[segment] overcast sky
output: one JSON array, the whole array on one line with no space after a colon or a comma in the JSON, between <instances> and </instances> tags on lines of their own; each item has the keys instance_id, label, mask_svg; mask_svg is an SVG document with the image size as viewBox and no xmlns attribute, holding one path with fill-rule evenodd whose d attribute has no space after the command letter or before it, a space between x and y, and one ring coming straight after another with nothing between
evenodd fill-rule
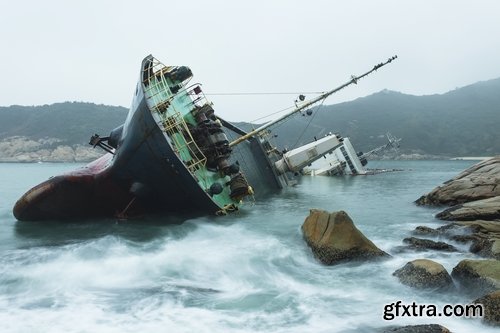
<instances>
[{"instance_id":1,"label":"overcast sky","mask_svg":"<svg viewBox=\"0 0 500 333\"><path fill-rule=\"evenodd\" d=\"M429 1L382 0L378 1L292 1L255 0L249 1L186 0L113 1L0 0L0 33L2 45L0 67L0 105L36 105L67 101L82 101L129 107L139 73L141 60L150 53L166 64L190 66L195 76L194 81L203 83L205 93L323 91L331 89L348 80L351 74L360 74L397 53L398 61L328 99L325 104L333 104L388 89L416 95L441 93L479 81L500 77L500 1L471 0ZM294 95L260 96L211 96L218 114L230 120L252 120L293 104Z\"/></svg>"}]
</instances>

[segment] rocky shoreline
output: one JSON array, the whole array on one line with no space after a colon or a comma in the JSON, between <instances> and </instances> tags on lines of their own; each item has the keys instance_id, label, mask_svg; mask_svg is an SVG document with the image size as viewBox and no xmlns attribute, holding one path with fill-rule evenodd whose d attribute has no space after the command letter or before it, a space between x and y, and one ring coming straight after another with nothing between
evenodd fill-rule
<instances>
[{"instance_id":1,"label":"rocky shoreline","mask_svg":"<svg viewBox=\"0 0 500 333\"><path fill-rule=\"evenodd\" d=\"M65 144L61 140L54 138L46 138L36 140L20 136L15 136L0 141L0 163L27 163L50 162L61 162L68 163L75 162L80 163L93 161L102 155L103 151L99 149L94 149L89 145L83 145L79 144L73 145Z\"/></svg>"},{"instance_id":2,"label":"rocky shoreline","mask_svg":"<svg viewBox=\"0 0 500 333\"><path fill-rule=\"evenodd\" d=\"M102 155L102 150L94 149L89 145L83 143L79 144L70 144L65 140L58 138L46 137L41 139L24 136L12 136L0 140L0 163L27 163L48 162L89 162L97 158ZM452 157L445 155L435 155L427 154L421 151L402 151L400 152L386 152L379 155L375 155L375 159L380 160L446 160Z\"/></svg>"},{"instance_id":3,"label":"rocky shoreline","mask_svg":"<svg viewBox=\"0 0 500 333\"><path fill-rule=\"evenodd\" d=\"M451 275L459 289L471 298L475 298L472 303L482 304L485 310L484 321L493 326L500 326L500 163L500 156L496 156L473 165L454 178L437 187L429 193L416 200L417 205L445 206L445 209L436 215L438 219L451 222L436 229L420 226L415 229L414 233L424 236L438 237L469 245L469 252L485 259L465 259L459 262L454 268Z\"/></svg>"},{"instance_id":4,"label":"rocky shoreline","mask_svg":"<svg viewBox=\"0 0 500 333\"><path fill-rule=\"evenodd\" d=\"M438 219L451 222L436 229L432 229L424 226L417 228L416 233L425 233L466 244L470 244L469 251L482 257L500 260L500 155L492 158L476 164L464 171L454 178L437 187L428 194L423 196L415 201L419 205L446 206L444 210L436 215Z\"/></svg>"},{"instance_id":5,"label":"rocky shoreline","mask_svg":"<svg viewBox=\"0 0 500 333\"><path fill-rule=\"evenodd\" d=\"M445 242L446 240L469 245L469 251L481 258L469 259L465 258L457 263L450 274L441 264L423 257L407 263L392 274L403 284L418 289L431 290L447 293L457 293L464 298L463 304L482 304L484 311L483 321L489 325L500 327L500 155L478 163L416 200L417 205L443 206L444 210L435 217L448 223L436 229L425 226L418 226L413 232L413 236L403 239L404 245L390 252L396 255L402 251L413 251L425 253L429 251L437 251L460 252L457 248ZM343 211L330 213L312 209L302 227L304 238L316 258L324 264L332 265L351 260L369 261L390 256L375 245L356 228L347 214ZM447 328L437 325L413 325L388 329L383 332L450 332Z\"/></svg>"}]
</instances>

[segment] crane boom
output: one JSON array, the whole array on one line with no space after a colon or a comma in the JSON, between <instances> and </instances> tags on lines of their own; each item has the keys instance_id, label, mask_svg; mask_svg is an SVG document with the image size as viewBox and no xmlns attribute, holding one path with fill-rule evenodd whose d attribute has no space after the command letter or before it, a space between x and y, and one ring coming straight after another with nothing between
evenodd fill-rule
<instances>
[{"instance_id":1,"label":"crane boom","mask_svg":"<svg viewBox=\"0 0 500 333\"><path fill-rule=\"evenodd\" d=\"M298 106L289 112L280 117L261 126L256 129L251 131L244 135L229 143L230 147L238 144L254 136L270 127L303 110L325 99L331 95L352 84L357 84L357 81L370 74L380 68L390 63L398 57L396 55L383 62L376 65L370 70L361 75L357 76L352 76L350 80L336 88L332 90L326 92L311 100L306 102L300 106Z\"/></svg>"}]
</instances>

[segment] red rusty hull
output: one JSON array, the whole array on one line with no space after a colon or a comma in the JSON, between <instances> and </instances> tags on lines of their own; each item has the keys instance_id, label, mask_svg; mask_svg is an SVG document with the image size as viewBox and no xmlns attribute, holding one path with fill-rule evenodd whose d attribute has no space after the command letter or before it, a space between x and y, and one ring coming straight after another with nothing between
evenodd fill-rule
<instances>
[{"instance_id":1,"label":"red rusty hull","mask_svg":"<svg viewBox=\"0 0 500 333\"><path fill-rule=\"evenodd\" d=\"M112 154L107 154L82 168L59 176L53 177L29 190L17 201L13 210L14 215L18 220L29 221L55 219L67 219L112 216L123 211L134 197L129 190L131 184L126 184L122 181L118 182L113 179L110 164Z\"/></svg>"}]
</instances>

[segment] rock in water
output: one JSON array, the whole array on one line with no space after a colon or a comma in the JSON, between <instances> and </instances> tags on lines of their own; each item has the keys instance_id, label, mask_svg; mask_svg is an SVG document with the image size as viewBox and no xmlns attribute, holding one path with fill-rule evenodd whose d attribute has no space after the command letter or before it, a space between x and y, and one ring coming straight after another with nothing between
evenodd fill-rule
<instances>
[{"instance_id":1,"label":"rock in water","mask_svg":"<svg viewBox=\"0 0 500 333\"><path fill-rule=\"evenodd\" d=\"M413 232L413 234L418 235L423 235L436 236L440 235L441 232L438 230L425 226L417 226Z\"/></svg>"},{"instance_id":2,"label":"rock in water","mask_svg":"<svg viewBox=\"0 0 500 333\"><path fill-rule=\"evenodd\" d=\"M421 289L441 289L453 286L453 283L451 277L442 265L433 261L425 259L418 259L407 263L405 266L395 271L393 275L399 278L400 282L409 286Z\"/></svg>"},{"instance_id":3,"label":"rock in water","mask_svg":"<svg viewBox=\"0 0 500 333\"><path fill-rule=\"evenodd\" d=\"M472 302L478 304L483 304L484 313L483 320L489 324L496 326L500 326L500 290L496 291L488 294Z\"/></svg>"},{"instance_id":4,"label":"rock in water","mask_svg":"<svg viewBox=\"0 0 500 333\"><path fill-rule=\"evenodd\" d=\"M489 220L496 219L500 218L500 196L496 196L491 198L479 200L458 205L456 205L441 212L436 215L436 217L442 220L464 221L479 220Z\"/></svg>"},{"instance_id":5,"label":"rock in water","mask_svg":"<svg viewBox=\"0 0 500 333\"><path fill-rule=\"evenodd\" d=\"M500 260L500 221L497 220L493 221L478 221L468 221L456 222L453 224L469 228L467 229L473 233L463 236L464 239L472 241L472 244L469 250L472 252L484 257L488 257Z\"/></svg>"},{"instance_id":6,"label":"rock in water","mask_svg":"<svg viewBox=\"0 0 500 333\"><path fill-rule=\"evenodd\" d=\"M315 257L325 264L330 265L345 261L376 258L389 256L386 252L382 251L360 232L355 226L353 222L346 212L340 211L331 213L321 210L311 209L310 213L302 226L302 232L307 243L311 248Z\"/></svg>"},{"instance_id":7,"label":"rock in water","mask_svg":"<svg viewBox=\"0 0 500 333\"><path fill-rule=\"evenodd\" d=\"M403 238L403 242L407 244L407 249L422 250L435 250L451 252L456 252L459 250L452 245L442 242L437 242L432 240L413 237L409 237L404 239Z\"/></svg>"},{"instance_id":8,"label":"rock in water","mask_svg":"<svg viewBox=\"0 0 500 333\"><path fill-rule=\"evenodd\" d=\"M426 195L419 198L416 203L422 205L455 205L477 200L500 196L500 167L500 156L497 156L481 162L467 169L453 179L446 182L441 186L439 186Z\"/></svg>"},{"instance_id":9,"label":"rock in water","mask_svg":"<svg viewBox=\"0 0 500 333\"><path fill-rule=\"evenodd\" d=\"M452 270L452 277L458 281L470 294L482 294L494 291L500 289L500 261L494 259L482 260L478 260L464 259Z\"/></svg>"},{"instance_id":10,"label":"rock in water","mask_svg":"<svg viewBox=\"0 0 500 333\"><path fill-rule=\"evenodd\" d=\"M383 331L383 333L450 333L450 332L447 328L437 324L430 324L426 325L411 325L407 326L390 328Z\"/></svg>"}]
</instances>

